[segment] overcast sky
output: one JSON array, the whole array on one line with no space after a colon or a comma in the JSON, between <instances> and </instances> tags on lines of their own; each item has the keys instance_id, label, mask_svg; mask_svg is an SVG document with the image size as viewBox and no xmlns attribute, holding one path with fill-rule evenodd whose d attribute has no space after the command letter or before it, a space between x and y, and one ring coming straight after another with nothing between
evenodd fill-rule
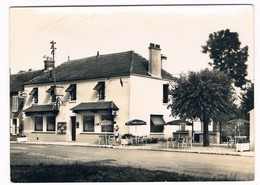
<instances>
[{"instance_id":1,"label":"overcast sky","mask_svg":"<svg viewBox=\"0 0 260 185\"><path fill-rule=\"evenodd\" d=\"M55 40L57 48L55 58L56 66L68 60L69 55L71 60L96 55L98 50L101 55L112 53L133 50L148 59L148 47L150 42L155 43L160 45L163 53L167 56L167 70L172 74L177 75L182 72L195 71L209 67L208 62L210 62L209 56L201 52L201 45L205 44L209 34L224 29L229 29L233 32L238 32L240 41L242 42L241 47L249 46L249 55L248 65L249 79L253 80L253 6L247 5L235 5L231 6L227 5L218 6L214 5L207 6L155 6L111 7L86 7L24 8L11 8L10 13L10 63L11 73L16 73L21 70L36 69L42 69L44 65L42 56L47 55L51 56L50 41Z\"/></svg>"}]
</instances>

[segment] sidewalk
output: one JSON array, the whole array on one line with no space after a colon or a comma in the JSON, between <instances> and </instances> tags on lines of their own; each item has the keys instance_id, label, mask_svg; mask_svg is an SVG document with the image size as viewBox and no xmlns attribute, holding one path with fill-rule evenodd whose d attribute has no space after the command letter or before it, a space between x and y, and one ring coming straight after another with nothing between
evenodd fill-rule
<instances>
[{"instance_id":1,"label":"sidewalk","mask_svg":"<svg viewBox=\"0 0 260 185\"><path fill-rule=\"evenodd\" d=\"M192 153L205 154L224 155L241 156L254 157L254 151L250 151L238 152L235 151L235 148L228 148L227 144L217 144L207 147L203 147L202 144L196 143L193 144L192 148L179 149L175 149L170 146L170 144L168 148L165 142L163 143L161 142L153 144L147 144L139 146L125 145L119 145L115 146L111 145L97 145L84 143L74 142L47 142L49 143L43 142L25 142L21 144L32 144L47 145L51 145L72 146L80 146L93 147L114 148L118 149L139 150L143 150L160 151L175 152ZM13 141L10 143L18 143Z\"/></svg>"}]
</instances>

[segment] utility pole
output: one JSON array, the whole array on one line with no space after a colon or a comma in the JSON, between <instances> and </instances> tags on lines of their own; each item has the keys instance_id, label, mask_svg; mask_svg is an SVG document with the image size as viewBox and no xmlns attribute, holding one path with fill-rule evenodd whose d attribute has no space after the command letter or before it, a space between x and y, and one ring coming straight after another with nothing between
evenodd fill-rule
<instances>
[{"instance_id":1,"label":"utility pole","mask_svg":"<svg viewBox=\"0 0 260 185\"><path fill-rule=\"evenodd\" d=\"M58 101L57 96L56 81L55 66L55 50L58 48L55 48L55 46L56 42L52 41L50 42L51 46L50 48L51 50L52 58L54 65L52 72L53 76L54 86L54 95L56 100L55 103L54 108L59 109L59 104L58 106L59 100Z\"/></svg>"},{"instance_id":2,"label":"utility pole","mask_svg":"<svg viewBox=\"0 0 260 185\"><path fill-rule=\"evenodd\" d=\"M55 46L56 42L52 41L50 43L51 45L50 50L51 48L51 53L53 57L53 62L55 62L54 55L55 57L55 50L58 48L55 48Z\"/></svg>"}]
</instances>

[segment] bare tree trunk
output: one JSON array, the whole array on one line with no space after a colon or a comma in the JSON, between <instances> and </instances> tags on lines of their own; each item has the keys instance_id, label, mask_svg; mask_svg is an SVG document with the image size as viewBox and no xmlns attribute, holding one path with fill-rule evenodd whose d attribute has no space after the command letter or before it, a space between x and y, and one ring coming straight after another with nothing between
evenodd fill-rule
<instances>
[{"instance_id":1,"label":"bare tree trunk","mask_svg":"<svg viewBox=\"0 0 260 185\"><path fill-rule=\"evenodd\" d=\"M208 129L209 119L208 119L204 117L203 122L203 145L204 147L208 147L209 145L209 136Z\"/></svg>"}]
</instances>

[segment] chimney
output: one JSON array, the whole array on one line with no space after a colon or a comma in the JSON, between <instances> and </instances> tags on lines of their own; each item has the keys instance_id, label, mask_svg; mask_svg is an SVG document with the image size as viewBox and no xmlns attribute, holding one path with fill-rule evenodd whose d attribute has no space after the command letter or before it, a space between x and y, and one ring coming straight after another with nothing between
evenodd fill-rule
<instances>
[{"instance_id":1,"label":"chimney","mask_svg":"<svg viewBox=\"0 0 260 185\"><path fill-rule=\"evenodd\" d=\"M46 58L46 60L44 60L44 71L48 71L54 68L55 64L55 62L50 58Z\"/></svg>"},{"instance_id":2,"label":"chimney","mask_svg":"<svg viewBox=\"0 0 260 185\"><path fill-rule=\"evenodd\" d=\"M149 50L149 73L153 76L162 78L161 77L162 62L161 59L161 52L160 45L152 43L150 43Z\"/></svg>"}]
</instances>

